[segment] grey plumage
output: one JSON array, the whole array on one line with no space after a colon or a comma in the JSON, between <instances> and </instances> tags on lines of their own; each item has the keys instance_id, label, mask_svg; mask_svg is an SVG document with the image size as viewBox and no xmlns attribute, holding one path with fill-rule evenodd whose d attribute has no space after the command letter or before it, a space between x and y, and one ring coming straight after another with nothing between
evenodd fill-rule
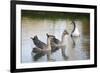
<instances>
[{"instance_id":1,"label":"grey plumage","mask_svg":"<svg viewBox=\"0 0 100 73\"><path fill-rule=\"evenodd\" d=\"M47 44L46 44L40 40L39 40L37 36L34 36L34 38L31 38L36 46L38 48L43 49L47 47Z\"/></svg>"}]
</instances>

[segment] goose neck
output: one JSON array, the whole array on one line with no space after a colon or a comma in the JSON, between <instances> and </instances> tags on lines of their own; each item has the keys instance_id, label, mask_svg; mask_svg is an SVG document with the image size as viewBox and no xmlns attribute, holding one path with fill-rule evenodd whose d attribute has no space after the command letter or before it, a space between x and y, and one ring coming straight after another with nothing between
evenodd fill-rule
<instances>
[{"instance_id":1,"label":"goose neck","mask_svg":"<svg viewBox=\"0 0 100 73\"><path fill-rule=\"evenodd\" d=\"M61 43L63 43L65 35L63 34L61 38Z\"/></svg>"},{"instance_id":2,"label":"goose neck","mask_svg":"<svg viewBox=\"0 0 100 73\"><path fill-rule=\"evenodd\" d=\"M75 23L73 23L74 27L72 31L72 34L74 32L76 27Z\"/></svg>"},{"instance_id":3,"label":"goose neck","mask_svg":"<svg viewBox=\"0 0 100 73\"><path fill-rule=\"evenodd\" d=\"M48 50L49 49L51 49L51 40L48 36L47 41Z\"/></svg>"}]
</instances>

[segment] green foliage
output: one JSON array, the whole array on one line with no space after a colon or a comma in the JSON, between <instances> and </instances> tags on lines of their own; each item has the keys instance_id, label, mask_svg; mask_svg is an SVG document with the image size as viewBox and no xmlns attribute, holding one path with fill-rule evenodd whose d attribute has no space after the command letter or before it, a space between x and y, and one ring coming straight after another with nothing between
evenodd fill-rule
<instances>
[{"instance_id":1,"label":"green foliage","mask_svg":"<svg viewBox=\"0 0 100 73\"><path fill-rule=\"evenodd\" d=\"M90 14L88 13L82 13L68 12L58 12L44 11L39 11L25 10L20 11L22 12L21 15L23 17L27 17L31 18L35 19L33 18L38 19L48 19L52 20L63 19L67 19L74 20L78 19L79 20L80 19L85 21L90 19Z\"/></svg>"}]
</instances>

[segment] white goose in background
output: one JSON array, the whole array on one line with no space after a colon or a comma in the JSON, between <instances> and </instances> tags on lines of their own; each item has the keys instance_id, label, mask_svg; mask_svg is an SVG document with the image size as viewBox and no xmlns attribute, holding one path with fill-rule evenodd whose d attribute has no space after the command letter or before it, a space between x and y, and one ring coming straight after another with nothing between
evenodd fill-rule
<instances>
[{"instance_id":1,"label":"white goose in background","mask_svg":"<svg viewBox=\"0 0 100 73\"><path fill-rule=\"evenodd\" d=\"M74 24L74 29L72 30L71 37L79 37L80 35L78 28L76 26L75 21L72 21L73 26Z\"/></svg>"}]
</instances>

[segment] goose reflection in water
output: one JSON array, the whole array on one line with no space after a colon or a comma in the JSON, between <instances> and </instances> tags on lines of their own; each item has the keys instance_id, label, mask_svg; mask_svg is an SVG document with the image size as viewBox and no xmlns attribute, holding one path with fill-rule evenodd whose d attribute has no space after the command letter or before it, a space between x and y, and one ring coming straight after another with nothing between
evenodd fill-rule
<instances>
[{"instance_id":1,"label":"goose reflection in water","mask_svg":"<svg viewBox=\"0 0 100 73\"><path fill-rule=\"evenodd\" d=\"M65 51L66 47L66 41L64 40L66 40L69 33L68 34L67 30L64 30L61 37L61 41L54 36L54 38L52 38L50 42L51 44L52 52L55 52L61 48L62 55L64 59L68 59L68 56L67 56ZM49 35L47 36L51 36L53 35Z\"/></svg>"}]
</instances>

